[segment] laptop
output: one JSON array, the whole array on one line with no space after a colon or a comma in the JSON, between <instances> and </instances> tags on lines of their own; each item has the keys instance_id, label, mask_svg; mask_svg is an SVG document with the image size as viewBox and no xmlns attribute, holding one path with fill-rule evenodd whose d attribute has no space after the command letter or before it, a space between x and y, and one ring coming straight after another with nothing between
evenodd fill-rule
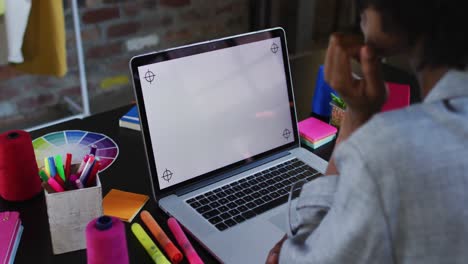
<instances>
[{"instance_id":1,"label":"laptop","mask_svg":"<svg viewBox=\"0 0 468 264\"><path fill-rule=\"evenodd\" d=\"M300 181L311 181L325 171L327 162L301 147L298 129L285 33L282 28L274 28L141 55L132 58L130 64L154 197L162 210L175 218L208 250L220 261L226 263L264 263L270 250L286 233L287 200L291 186Z\"/></svg>"}]
</instances>

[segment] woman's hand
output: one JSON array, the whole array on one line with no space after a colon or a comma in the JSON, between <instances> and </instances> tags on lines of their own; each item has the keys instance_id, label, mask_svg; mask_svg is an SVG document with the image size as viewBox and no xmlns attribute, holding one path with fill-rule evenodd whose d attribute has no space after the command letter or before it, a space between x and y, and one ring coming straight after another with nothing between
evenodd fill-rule
<instances>
[{"instance_id":1,"label":"woman's hand","mask_svg":"<svg viewBox=\"0 0 468 264\"><path fill-rule=\"evenodd\" d=\"M287 235L285 235L270 251L266 261L266 264L278 264L279 260L279 255L282 245L287 238Z\"/></svg>"},{"instance_id":2,"label":"woman's hand","mask_svg":"<svg viewBox=\"0 0 468 264\"><path fill-rule=\"evenodd\" d=\"M362 40L358 37L336 33L331 36L325 60L325 78L328 84L335 89L347 104L348 115L357 122L364 123L374 114L380 111L386 99L386 88L381 73L381 65L380 60L371 47L362 44ZM351 62L353 58L360 61L362 69L363 79L357 79L352 75Z\"/></svg>"},{"instance_id":3,"label":"woman's hand","mask_svg":"<svg viewBox=\"0 0 468 264\"><path fill-rule=\"evenodd\" d=\"M335 147L345 140L356 130L368 121L372 116L380 111L386 99L387 93L386 88L381 73L381 63L379 58L371 47L362 44L362 40L354 36L348 36L341 34L333 34L331 37L325 60L325 79L330 86L335 89L345 102L347 107L344 117L340 125L340 130ZM356 79L352 73L351 63L352 59L357 59L361 64L363 79ZM326 171L326 175L340 175L337 169L332 155Z\"/></svg>"}]
</instances>

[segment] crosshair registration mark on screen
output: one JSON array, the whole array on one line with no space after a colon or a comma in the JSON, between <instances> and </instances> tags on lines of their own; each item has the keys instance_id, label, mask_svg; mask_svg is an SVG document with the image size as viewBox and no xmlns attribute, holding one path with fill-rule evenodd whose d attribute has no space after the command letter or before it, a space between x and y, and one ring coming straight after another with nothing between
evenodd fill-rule
<instances>
[{"instance_id":1,"label":"crosshair registration mark on screen","mask_svg":"<svg viewBox=\"0 0 468 264\"><path fill-rule=\"evenodd\" d=\"M279 48L277 44L275 43L273 43L270 49L271 49L271 51L275 54L278 52Z\"/></svg>"},{"instance_id":2,"label":"crosshair registration mark on screen","mask_svg":"<svg viewBox=\"0 0 468 264\"><path fill-rule=\"evenodd\" d=\"M289 129L285 129L283 132L283 136L285 139L289 139L289 138L291 135L291 131Z\"/></svg>"},{"instance_id":3,"label":"crosshair registration mark on screen","mask_svg":"<svg viewBox=\"0 0 468 264\"><path fill-rule=\"evenodd\" d=\"M155 78L155 74L152 71L148 70L145 74L144 79L145 77L145 80L151 84L153 83L151 82L153 82Z\"/></svg>"},{"instance_id":4,"label":"crosshair registration mark on screen","mask_svg":"<svg viewBox=\"0 0 468 264\"><path fill-rule=\"evenodd\" d=\"M166 169L163 173L162 177L165 181L169 182L172 178L173 174L170 170Z\"/></svg>"}]
</instances>

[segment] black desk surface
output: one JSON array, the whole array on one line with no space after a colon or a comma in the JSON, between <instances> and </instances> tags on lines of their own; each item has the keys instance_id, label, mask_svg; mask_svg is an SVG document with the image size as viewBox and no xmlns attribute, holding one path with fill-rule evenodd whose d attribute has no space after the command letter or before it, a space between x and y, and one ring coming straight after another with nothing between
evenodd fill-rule
<instances>
[{"instance_id":1,"label":"black desk surface","mask_svg":"<svg viewBox=\"0 0 468 264\"><path fill-rule=\"evenodd\" d=\"M91 131L105 134L109 136L119 145L120 151L117 160L105 171L100 175L103 188L103 195L107 194L112 188L148 195L152 198L143 207L152 214L165 231L170 231L165 224L167 217L158 207L152 196L142 138L140 132L118 127L118 119L129 110L131 106L126 106L107 112L91 116L82 120L78 119L73 120L46 128L31 132L33 138L55 131L75 129ZM15 210L20 212L24 230L16 257L15 263L86 263L86 251L82 250L53 256L50 239L49 228L44 196L42 193L28 202L12 203L0 199L0 211L9 210ZM296 99L298 106L298 116L299 120L309 115L311 96L315 82L315 76L318 68L317 59L309 56L293 60L291 65ZM151 260L143 248L132 234L130 230L130 225L126 223L128 249L131 263L151 263ZM214 258L196 242L190 238L193 245L202 258L208 263L216 262ZM316 154L327 160L332 152L334 143L332 142L316 150ZM138 215L133 222L141 222ZM297 73L298 78L294 78L294 73ZM172 238L170 232L165 232Z\"/></svg>"},{"instance_id":2,"label":"black desk surface","mask_svg":"<svg viewBox=\"0 0 468 264\"><path fill-rule=\"evenodd\" d=\"M120 149L118 159L105 171L101 175L104 196L113 188L136 193L146 194L152 197L143 144L140 132L118 127L118 119L129 110L130 105L107 112L89 117L82 120L77 119L30 133L33 138L55 131L71 129L76 129L104 133L116 141ZM0 201L0 209L5 210L19 210L25 228L18 251L15 263L30 263L34 261L38 263L85 263L86 259L86 251L82 250L54 256L52 252L44 194L41 193L38 197L26 202L16 203L11 203L4 201ZM127 238L131 263L147 263L151 260L143 248L131 233L129 224L126 224ZM161 225L165 231L169 231L165 223L167 217L157 206L154 200L150 199L143 208L150 212ZM200 256L208 262L215 262L213 258L193 240L191 240ZM138 215L133 222L141 222Z\"/></svg>"}]
</instances>

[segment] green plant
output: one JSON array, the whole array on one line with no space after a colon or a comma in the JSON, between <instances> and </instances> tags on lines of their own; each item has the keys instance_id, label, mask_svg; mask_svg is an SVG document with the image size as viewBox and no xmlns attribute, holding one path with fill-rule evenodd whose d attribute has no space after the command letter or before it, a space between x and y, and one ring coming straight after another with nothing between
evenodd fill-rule
<instances>
[{"instance_id":1,"label":"green plant","mask_svg":"<svg viewBox=\"0 0 468 264\"><path fill-rule=\"evenodd\" d=\"M331 94L331 95L333 103L334 103L339 107L343 109L346 109L346 104L343 99L332 93Z\"/></svg>"}]
</instances>

